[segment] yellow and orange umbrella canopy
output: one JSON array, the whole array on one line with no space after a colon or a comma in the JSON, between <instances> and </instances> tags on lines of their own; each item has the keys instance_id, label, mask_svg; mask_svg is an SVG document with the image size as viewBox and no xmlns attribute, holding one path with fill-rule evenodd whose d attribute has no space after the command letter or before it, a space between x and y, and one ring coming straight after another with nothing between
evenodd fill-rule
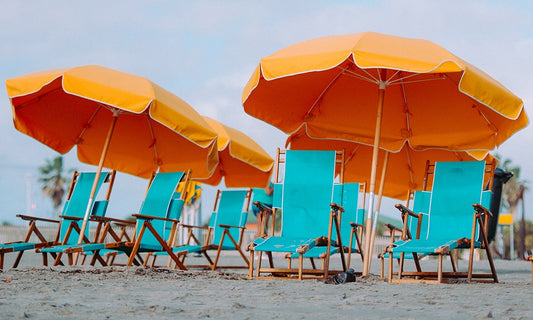
<instances>
[{"instance_id":1,"label":"yellow and orange umbrella canopy","mask_svg":"<svg viewBox=\"0 0 533 320\"><path fill-rule=\"evenodd\" d=\"M427 186L424 187L426 163L433 164L438 161L474 161L483 160L490 162L495 160L487 151L470 152L462 151L451 151L440 149L429 149L422 151L415 151L406 145L398 152L389 152L389 157L387 162L382 195L388 197L403 200L408 199L410 192L417 190L431 190L432 179L428 179ZM287 145L294 150L345 150L344 182L368 182L370 178L369 166L372 161L372 146L349 141L333 139L319 139L310 137L303 129L287 137ZM379 161L377 171L381 175L385 161ZM381 190L381 176L377 176L376 189ZM379 149L380 159L385 159L385 150Z\"/></svg>"},{"instance_id":2,"label":"yellow and orange umbrella canopy","mask_svg":"<svg viewBox=\"0 0 533 320\"><path fill-rule=\"evenodd\" d=\"M212 173L218 162L218 156L216 146L216 134L199 114L183 100L166 90L145 78L99 66L83 66L70 68L49 70L29 74L6 80L7 91L12 105L13 119L16 129L34 138L62 154L77 146L78 159L89 164L98 165L102 155L104 145L109 142L103 166L141 177L148 177L154 172L193 170L193 176L206 177Z\"/></svg>"},{"instance_id":3,"label":"yellow and orange umbrella canopy","mask_svg":"<svg viewBox=\"0 0 533 320\"><path fill-rule=\"evenodd\" d=\"M219 156L219 163L212 176L206 179L197 179L198 181L212 185L218 185L224 177L226 187L252 187L265 188L269 183L273 168L274 160L259 144L241 131L225 125L216 120L204 116L205 121L211 126L218 135L217 141Z\"/></svg>"},{"instance_id":4,"label":"yellow and orange umbrella canopy","mask_svg":"<svg viewBox=\"0 0 533 320\"><path fill-rule=\"evenodd\" d=\"M426 40L406 38L370 32L317 38L292 45L262 59L244 89L242 100L246 113L265 121L290 134L304 126L312 137L344 139L372 145L375 137L376 116L378 111L378 89L385 89L379 147L394 152L399 151L407 142L415 151L434 147L452 150L492 150L528 123L522 100L484 72L432 42Z\"/></svg>"}]
</instances>

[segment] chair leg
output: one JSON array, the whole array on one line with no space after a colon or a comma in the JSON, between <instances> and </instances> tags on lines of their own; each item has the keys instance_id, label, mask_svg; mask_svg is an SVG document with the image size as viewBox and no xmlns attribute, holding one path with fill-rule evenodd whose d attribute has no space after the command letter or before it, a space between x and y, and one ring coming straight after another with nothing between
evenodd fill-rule
<instances>
[{"instance_id":1,"label":"chair leg","mask_svg":"<svg viewBox=\"0 0 533 320\"><path fill-rule=\"evenodd\" d=\"M404 256L405 254L403 251L400 255L399 263L398 278L399 279L401 279L403 271L404 264L405 258Z\"/></svg>"},{"instance_id":2,"label":"chair leg","mask_svg":"<svg viewBox=\"0 0 533 320\"><path fill-rule=\"evenodd\" d=\"M61 252L57 253L57 254L53 265L55 266L59 265L59 264L61 261L62 253ZM71 261L69 261L69 264L71 264Z\"/></svg>"},{"instance_id":3,"label":"chair leg","mask_svg":"<svg viewBox=\"0 0 533 320\"><path fill-rule=\"evenodd\" d=\"M146 221L142 226L136 239L134 246L131 251L129 257L127 264L127 266L131 266L133 264L133 260L134 260L140 246L140 242L146 229Z\"/></svg>"},{"instance_id":4,"label":"chair leg","mask_svg":"<svg viewBox=\"0 0 533 320\"><path fill-rule=\"evenodd\" d=\"M384 279L384 256L383 256L379 259L381 260L380 275L380 279Z\"/></svg>"},{"instance_id":5,"label":"chair leg","mask_svg":"<svg viewBox=\"0 0 533 320\"><path fill-rule=\"evenodd\" d=\"M303 279L303 253L300 253L299 258L299 264L298 275L298 279L301 280Z\"/></svg>"},{"instance_id":6,"label":"chair leg","mask_svg":"<svg viewBox=\"0 0 533 320\"><path fill-rule=\"evenodd\" d=\"M93 254L99 262L100 262L101 266L108 266L106 260L100 255L99 250L95 250L93 253Z\"/></svg>"},{"instance_id":7,"label":"chair leg","mask_svg":"<svg viewBox=\"0 0 533 320\"><path fill-rule=\"evenodd\" d=\"M452 253L449 254L451 255L449 255L453 271L453 272L457 272L457 265L456 261L457 262L454 257Z\"/></svg>"},{"instance_id":8,"label":"chair leg","mask_svg":"<svg viewBox=\"0 0 533 320\"><path fill-rule=\"evenodd\" d=\"M442 272L443 272L442 266L443 268L443 254L439 254L438 267L438 282L441 283L442 283L443 276Z\"/></svg>"},{"instance_id":9,"label":"chair leg","mask_svg":"<svg viewBox=\"0 0 533 320\"><path fill-rule=\"evenodd\" d=\"M393 274L393 262L394 258L393 257L393 253L391 252L389 252L389 259L388 276L388 282L390 283L392 282Z\"/></svg>"},{"instance_id":10,"label":"chair leg","mask_svg":"<svg viewBox=\"0 0 533 320\"><path fill-rule=\"evenodd\" d=\"M43 266L48 266L48 262L47 255L46 253L42 253L42 256Z\"/></svg>"},{"instance_id":11,"label":"chair leg","mask_svg":"<svg viewBox=\"0 0 533 320\"><path fill-rule=\"evenodd\" d=\"M253 277L254 259L254 250L252 249L250 249L250 255L249 272L248 277L251 278Z\"/></svg>"},{"instance_id":12,"label":"chair leg","mask_svg":"<svg viewBox=\"0 0 533 320\"><path fill-rule=\"evenodd\" d=\"M110 266L114 265L114 263L115 259L118 254L116 253L114 253L110 255L109 260L107 263L109 267Z\"/></svg>"},{"instance_id":13,"label":"chair leg","mask_svg":"<svg viewBox=\"0 0 533 320\"><path fill-rule=\"evenodd\" d=\"M24 252L25 251L20 251L17 256L13 265L13 268L17 268L19 263L20 263L20 261Z\"/></svg>"},{"instance_id":14,"label":"chair leg","mask_svg":"<svg viewBox=\"0 0 533 320\"><path fill-rule=\"evenodd\" d=\"M259 278L260 276L260 272L262 261L261 256L262 258L262 252L261 251L254 253L259 257L258 259L256 271L256 277Z\"/></svg>"}]
</instances>

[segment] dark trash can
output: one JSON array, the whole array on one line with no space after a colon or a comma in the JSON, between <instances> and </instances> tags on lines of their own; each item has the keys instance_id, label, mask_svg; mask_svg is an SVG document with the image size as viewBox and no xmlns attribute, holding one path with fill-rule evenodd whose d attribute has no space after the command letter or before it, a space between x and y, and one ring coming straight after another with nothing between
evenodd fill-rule
<instances>
[{"instance_id":1,"label":"dark trash can","mask_svg":"<svg viewBox=\"0 0 533 320\"><path fill-rule=\"evenodd\" d=\"M488 232L487 236L489 243L495 238L499 215L501 204L502 193L503 185L507 182L513 177L513 173L505 171L500 168L495 168L494 178L490 208L489 208L493 216L489 218L488 228Z\"/></svg>"}]
</instances>

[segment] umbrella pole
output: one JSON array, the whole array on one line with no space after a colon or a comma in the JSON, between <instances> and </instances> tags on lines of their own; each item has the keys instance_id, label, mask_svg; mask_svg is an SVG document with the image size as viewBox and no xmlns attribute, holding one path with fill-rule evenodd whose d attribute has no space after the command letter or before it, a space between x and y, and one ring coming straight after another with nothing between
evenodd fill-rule
<instances>
[{"instance_id":1,"label":"umbrella pole","mask_svg":"<svg viewBox=\"0 0 533 320\"><path fill-rule=\"evenodd\" d=\"M113 119L106 138L100 159L98 167L91 191L87 208L85 213L78 240L78 244L82 244L89 216L91 211L95 196L96 191L103 166L104 162L108 149L111 139L112 134L115 127L118 116L118 111L113 110ZM77 259L77 253L75 259L75 264Z\"/></svg>"},{"instance_id":2,"label":"umbrella pole","mask_svg":"<svg viewBox=\"0 0 533 320\"><path fill-rule=\"evenodd\" d=\"M376 179L376 175L378 160L379 145L381 129L382 118L384 99L386 84L384 80L379 81L378 98L378 105L376 119L376 124L373 149L371 173L370 180L369 195L368 214L366 224L364 261L363 268L363 276L369 275L370 264L370 260L372 256L372 249L370 245L371 240L372 220L374 209L374 198ZM387 70L380 70L380 73L384 74ZM383 80L386 77L382 76Z\"/></svg>"},{"instance_id":3,"label":"umbrella pole","mask_svg":"<svg viewBox=\"0 0 533 320\"><path fill-rule=\"evenodd\" d=\"M380 187L378 193L378 199L376 203L376 207L375 212L373 219L372 231L371 234L370 247L373 248L374 246L374 242L376 234L378 217L380 211L382 196L383 198L383 193L386 174L389 158L390 154L391 153L387 151L385 155L380 181ZM371 263L369 260L369 264L368 269L370 269Z\"/></svg>"}]
</instances>

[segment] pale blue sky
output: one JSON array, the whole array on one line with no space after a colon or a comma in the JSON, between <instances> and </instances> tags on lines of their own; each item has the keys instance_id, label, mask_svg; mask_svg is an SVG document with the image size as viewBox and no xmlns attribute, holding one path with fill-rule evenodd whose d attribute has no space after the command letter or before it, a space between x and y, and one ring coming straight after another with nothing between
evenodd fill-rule
<instances>
[{"instance_id":1,"label":"pale blue sky","mask_svg":"<svg viewBox=\"0 0 533 320\"><path fill-rule=\"evenodd\" d=\"M322 36L372 31L433 41L487 72L523 99L527 111L533 99L533 88L529 76L533 71L533 1L249 1L30 1L0 0L0 80L6 79L41 70L91 64L96 64L146 77L184 99L200 113L239 129L258 141L273 156L277 147L283 147L285 135L275 128L245 114L241 104L242 90L260 58L293 43ZM9 101L4 88L0 93L0 220L18 223L14 214L26 212L26 173L37 175L36 167L58 154L14 129ZM123 217L138 210L146 184L144 180L122 174L117 179L109 211L110 216ZM530 125L507 141L497 152L522 167L522 178L533 182L533 130ZM51 204L41 199L38 185L34 182L32 197L37 206L36 215L51 216ZM203 206L205 216L212 206L215 187L206 186ZM78 162L74 151L66 155L66 168L93 169ZM388 216L395 214L390 202L385 202L383 210ZM533 192L528 192L526 206L533 206Z\"/></svg>"}]
</instances>

